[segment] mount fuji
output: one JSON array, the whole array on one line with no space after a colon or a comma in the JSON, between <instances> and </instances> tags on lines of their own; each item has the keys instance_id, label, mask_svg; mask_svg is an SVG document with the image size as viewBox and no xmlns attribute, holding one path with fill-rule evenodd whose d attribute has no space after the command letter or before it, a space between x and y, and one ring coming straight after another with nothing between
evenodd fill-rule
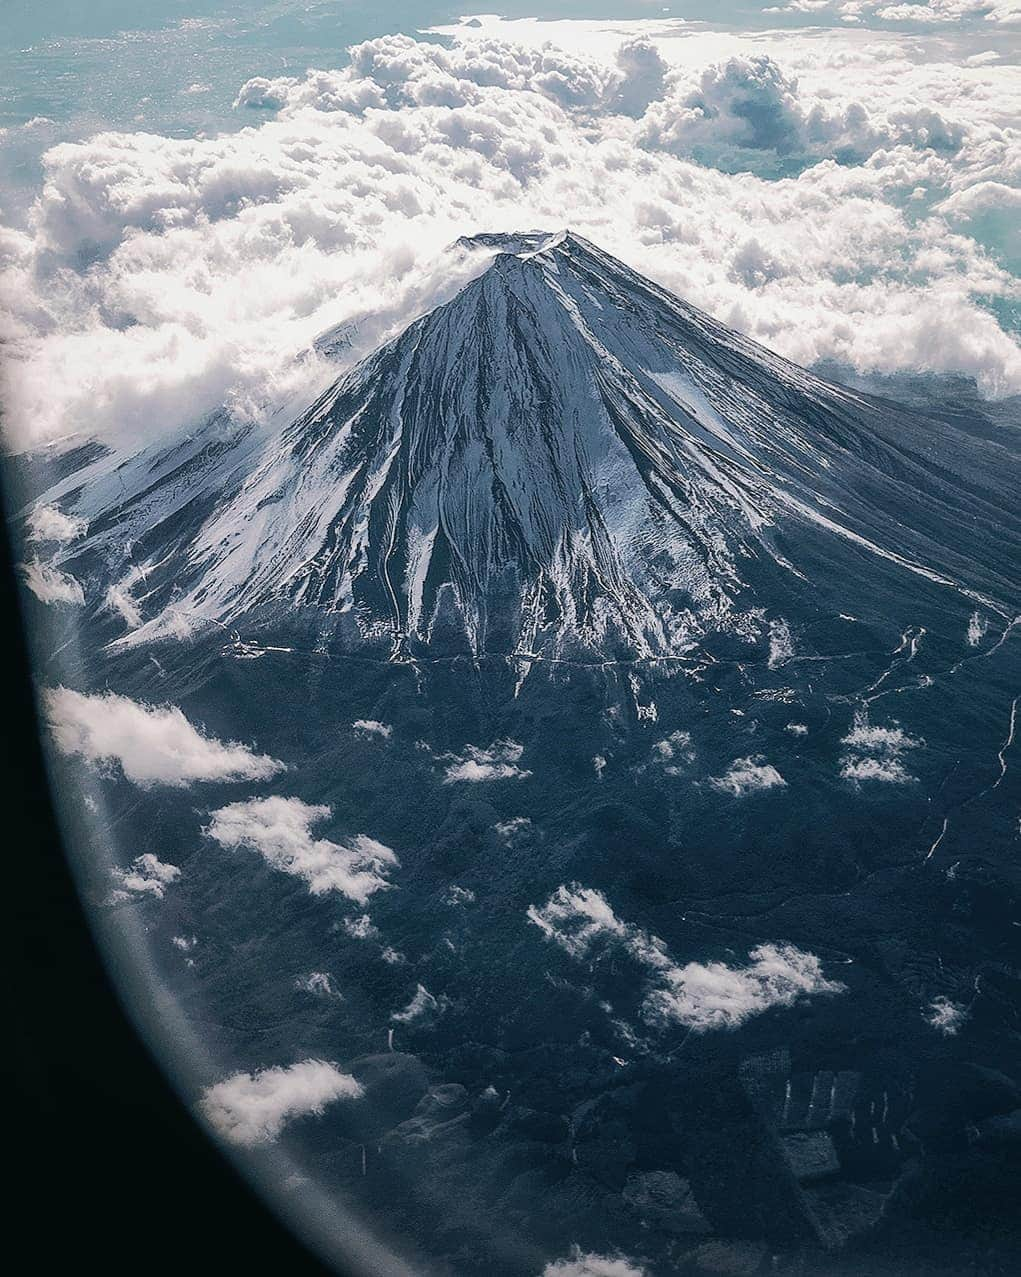
<instances>
[{"instance_id":1,"label":"mount fuji","mask_svg":"<svg viewBox=\"0 0 1021 1277\"><path fill-rule=\"evenodd\" d=\"M895 594L916 584L936 608L979 605L1005 614L1021 600L1021 522L1009 484L997 487L996 445L942 422L943 447L935 450L933 420L816 378L689 306L573 233L474 236L457 246L479 262L479 274L457 294L348 371L284 427L238 426L220 414L173 445L100 459L43 497L88 523L88 535L62 553L60 567L81 580L92 606L130 595L128 634L110 636L129 645L217 625L266 641L348 648L368 643L399 657L460 654L599 660L684 655L712 633L749 636L777 611L874 608L877 585Z\"/></svg>"}]
</instances>

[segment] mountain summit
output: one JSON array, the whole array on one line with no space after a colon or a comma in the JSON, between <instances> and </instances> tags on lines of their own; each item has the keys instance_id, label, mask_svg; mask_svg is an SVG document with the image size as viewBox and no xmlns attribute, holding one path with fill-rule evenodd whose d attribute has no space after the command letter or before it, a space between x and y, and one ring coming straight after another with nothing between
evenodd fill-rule
<instances>
[{"instance_id":1,"label":"mountain summit","mask_svg":"<svg viewBox=\"0 0 1021 1277\"><path fill-rule=\"evenodd\" d=\"M397 655L464 653L607 659L684 654L711 632L752 636L778 608L831 606L868 578L863 597L914 579L935 605L1015 607L1021 527L1008 493L972 495L968 457L986 442L961 435L954 472L930 457L932 423L916 414L822 381L686 304L577 235L531 233L470 237L458 245L484 258L484 270L457 294L354 367L286 427L272 435L219 429L185 457L166 449L118 466L116 485L105 461L54 494L91 528L63 557L94 595L120 573L132 589L130 643L214 624L274 633L302 631L324 645L376 642Z\"/></svg>"}]
</instances>

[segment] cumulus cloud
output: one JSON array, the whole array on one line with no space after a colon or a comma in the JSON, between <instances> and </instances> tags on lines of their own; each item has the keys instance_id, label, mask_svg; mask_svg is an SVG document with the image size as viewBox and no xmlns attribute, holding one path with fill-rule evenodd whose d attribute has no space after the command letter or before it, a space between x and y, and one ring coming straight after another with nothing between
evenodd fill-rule
<instances>
[{"instance_id":1,"label":"cumulus cloud","mask_svg":"<svg viewBox=\"0 0 1021 1277\"><path fill-rule=\"evenodd\" d=\"M595 940L605 937L621 939L631 934L629 927L618 919L604 896L597 890L574 884L570 887L562 884L543 907L528 906L527 919L574 958L584 958Z\"/></svg>"},{"instance_id":2,"label":"cumulus cloud","mask_svg":"<svg viewBox=\"0 0 1021 1277\"><path fill-rule=\"evenodd\" d=\"M510 846L517 845L532 831L532 820L527 817L517 816L497 823L494 827L496 834L506 843Z\"/></svg>"},{"instance_id":3,"label":"cumulus cloud","mask_svg":"<svg viewBox=\"0 0 1021 1277\"><path fill-rule=\"evenodd\" d=\"M675 93L649 107L637 139L645 146L695 158L730 171L746 169L773 176L790 175L820 159L833 157L845 162L863 162L879 151L903 147L955 153L964 141L964 130L956 121L927 106L918 103L874 117L861 102L851 101L836 108L821 100L805 102L794 79L766 53L734 58L705 68L694 87L683 76Z\"/></svg>"},{"instance_id":4,"label":"cumulus cloud","mask_svg":"<svg viewBox=\"0 0 1021 1277\"><path fill-rule=\"evenodd\" d=\"M973 19L979 19L1002 25L1021 25L1021 4L1016 0L924 0L918 3L889 4L884 0L865 0L864 5L857 0L845 0L841 10L851 16L857 16L863 11L869 11L876 17L888 22L903 22L927 24L951 24Z\"/></svg>"},{"instance_id":5,"label":"cumulus cloud","mask_svg":"<svg viewBox=\"0 0 1021 1277\"><path fill-rule=\"evenodd\" d=\"M924 1018L929 1025L944 1036L955 1036L967 1018L967 1009L960 1004L951 1001L945 997L939 995L927 1006Z\"/></svg>"},{"instance_id":6,"label":"cumulus cloud","mask_svg":"<svg viewBox=\"0 0 1021 1277\"><path fill-rule=\"evenodd\" d=\"M718 962L704 964L690 963L678 968L669 968L663 972L663 987L651 992L646 1005L649 1018L660 1018L665 1023L677 1023L701 1031L720 1028L736 1028L750 1018L775 1006L788 1007L807 994L834 994L844 987L823 977L819 958L790 945L765 944L751 949L747 966L734 967Z\"/></svg>"},{"instance_id":7,"label":"cumulus cloud","mask_svg":"<svg viewBox=\"0 0 1021 1277\"><path fill-rule=\"evenodd\" d=\"M449 762L444 775L444 783L467 782L473 783L499 779L523 779L531 776L532 772L518 766L524 751L523 744L508 740L495 742L489 749L468 746L462 755L453 754L444 756Z\"/></svg>"},{"instance_id":8,"label":"cumulus cloud","mask_svg":"<svg viewBox=\"0 0 1021 1277\"><path fill-rule=\"evenodd\" d=\"M860 23L867 19L888 23L909 23L916 26L943 26L985 22L1003 26L1021 25L1021 0L910 0L906 3L892 3L888 0L791 0L786 4L767 8L765 12L792 13L810 15L833 15L848 23Z\"/></svg>"},{"instance_id":9,"label":"cumulus cloud","mask_svg":"<svg viewBox=\"0 0 1021 1277\"><path fill-rule=\"evenodd\" d=\"M847 751L841 761L841 777L854 783L869 782L904 784L914 780L902 762L902 755L909 750L921 747L925 743L909 736L899 725L881 726L870 724L866 713L860 712L855 715L852 727L842 741Z\"/></svg>"},{"instance_id":10,"label":"cumulus cloud","mask_svg":"<svg viewBox=\"0 0 1021 1277\"><path fill-rule=\"evenodd\" d=\"M28 539L35 541L69 542L82 537L87 532L87 524L85 520L62 512L56 506L40 503L34 507L27 519Z\"/></svg>"},{"instance_id":11,"label":"cumulus cloud","mask_svg":"<svg viewBox=\"0 0 1021 1277\"><path fill-rule=\"evenodd\" d=\"M369 915L363 914L356 918L347 918L342 921L341 926L344 931L350 938L360 940L371 940L378 939L380 935L379 929L373 924Z\"/></svg>"},{"instance_id":12,"label":"cumulus cloud","mask_svg":"<svg viewBox=\"0 0 1021 1277\"><path fill-rule=\"evenodd\" d=\"M37 559L34 559L21 567L21 572L27 588L42 602L48 604L68 604L78 606L84 605L84 592L80 583L75 577Z\"/></svg>"},{"instance_id":13,"label":"cumulus cloud","mask_svg":"<svg viewBox=\"0 0 1021 1277\"><path fill-rule=\"evenodd\" d=\"M400 863L391 848L361 833L340 843L313 836L312 827L331 817L332 809L325 805L310 805L297 798L273 796L229 804L212 813L211 821L205 832L222 846L228 848L246 848L256 851L275 869L304 880L313 896L334 892L364 905L371 895L390 886L385 875Z\"/></svg>"},{"instance_id":14,"label":"cumulus cloud","mask_svg":"<svg viewBox=\"0 0 1021 1277\"><path fill-rule=\"evenodd\" d=\"M615 1257L583 1252L580 1247L574 1246L569 1258L561 1259L547 1264L543 1271L542 1277L645 1277L646 1269L623 1257Z\"/></svg>"},{"instance_id":15,"label":"cumulus cloud","mask_svg":"<svg viewBox=\"0 0 1021 1277\"><path fill-rule=\"evenodd\" d=\"M332 977L329 973L318 971L310 971L295 978L295 987L300 991L316 997L338 999L342 996L334 985Z\"/></svg>"},{"instance_id":16,"label":"cumulus cloud","mask_svg":"<svg viewBox=\"0 0 1021 1277\"><path fill-rule=\"evenodd\" d=\"M878 782L894 784L908 783L914 779L899 760L895 758L850 757L844 760L841 766L840 774L842 778L856 783L863 782Z\"/></svg>"},{"instance_id":17,"label":"cumulus cloud","mask_svg":"<svg viewBox=\"0 0 1021 1277\"><path fill-rule=\"evenodd\" d=\"M688 765L692 763L696 757L691 734L683 730L676 730L654 744L652 750L653 761L662 767L666 774L675 776L685 774Z\"/></svg>"},{"instance_id":18,"label":"cumulus cloud","mask_svg":"<svg viewBox=\"0 0 1021 1277\"><path fill-rule=\"evenodd\" d=\"M754 793L787 786L786 782L776 768L760 756L748 756L734 761L724 775L710 778L709 784L718 791L731 794L735 797L742 798Z\"/></svg>"},{"instance_id":19,"label":"cumulus cloud","mask_svg":"<svg viewBox=\"0 0 1021 1277\"><path fill-rule=\"evenodd\" d=\"M162 862L153 853L145 853L135 858L128 870L117 871L116 877L120 886L111 894L110 903L118 903L135 896L149 896L162 900L168 887L180 877L180 869L174 865Z\"/></svg>"},{"instance_id":20,"label":"cumulus cloud","mask_svg":"<svg viewBox=\"0 0 1021 1277\"><path fill-rule=\"evenodd\" d=\"M748 963L738 966L720 962L676 964L660 938L618 918L601 892L575 884L560 886L543 907L530 906L527 918L574 959L589 959L598 947L620 947L648 974L649 982L641 1012L648 1022L664 1027L679 1025L696 1032L737 1028L748 1019L775 1007L790 1007L803 996L840 993L845 987L824 977L819 958L790 944L762 944L750 950Z\"/></svg>"},{"instance_id":21,"label":"cumulus cloud","mask_svg":"<svg viewBox=\"0 0 1021 1277\"><path fill-rule=\"evenodd\" d=\"M476 898L474 891L456 884L451 884L444 898L446 903L451 906L465 905L474 903Z\"/></svg>"},{"instance_id":22,"label":"cumulus cloud","mask_svg":"<svg viewBox=\"0 0 1021 1277\"><path fill-rule=\"evenodd\" d=\"M109 132L47 151L43 184L25 230L0 229L0 284L8 311L2 325L8 439L16 448L79 439L82 431L131 443L187 425L222 403L238 416L261 416L286 399L314 396L337 369L313 349L319 333L348 324L351 360L451 293L482 266L478 256L447 250L464 232L559 226L568 207L574 227L693 302L802 364L831 357L860 369L956 369L975 376L988 394L1021 390L1021 351L984 303L1010 305L1019 286L1000 262L1021 148L1003 66L957 62L948 51L929 63L895 37L869 44L732 37L733 57L667 65L668 44L643 33L602 54L489 38L459 29L452 46L390 36L355 47L345 69L248 83L238 96L249 125L231 136L187 138Z\"/></svg>"},{"instance_id":23,"label":"cumulus cloud","mask_svg":"<svg viewBox=\"0 0 1021 1277\"><path fill-rule=\"evenodd\" d=\"M359 719L352 724L353 731L365 737L375 736L384 739L389 739L392 734L392 727L376 720L369 720Z\"/></svg>"},{"instance_id":24,"label":"cumulus cloud","mask_svg":"<svg viewBox=\"0 0 1021 1277\"><path fill-rule=\"evenodd\" d=\"M779 668L788 662L794 655L794 641L788 623L782 619L770 621L768 630L769 636L768 666L771 670Z\"/></svg>"},{"instance_id":25,"label":"cumulus cloud","mask_svg":"<svg viewBox=\"0 0 1021 1277\"><path fill-rule=\"evenodd\" d=\"M362 1087L353 1077L343 1074L335 1064L315 1059L308 1059L287 1067L270 1068L251 1073L239 1072L204 1090L200 1106L205 1118L221 1137L237 1145L248 1147L271 1142L277 1138L285 1124L301 1116L322 1114L327 1105L342 1099L358 1099L363 1093Z\"/></svg>"},{"instance_id":26,"label":"cumulus cloud","mask_svg":"<svg viewBox=\"0 0 1021 1277\"><path fill-rule=\"evenodd\" d=\"M59 686L43 693L43 707L56 744L63 754L79 756L102 767L118 766L128 780L142 787L157 785L180 787L201 781L263 780L284 769L282 763L236 742L223 742L194 727L176 705L149 705L111 692L87 695Z\"/></svg>"}]
</instances>

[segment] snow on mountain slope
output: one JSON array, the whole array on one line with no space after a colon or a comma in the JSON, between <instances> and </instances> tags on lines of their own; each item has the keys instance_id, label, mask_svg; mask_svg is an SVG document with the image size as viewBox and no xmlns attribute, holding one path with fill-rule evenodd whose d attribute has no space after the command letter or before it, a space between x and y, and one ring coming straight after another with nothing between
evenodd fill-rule
<instances>
[{"instance_id":1,"label":"snow on mountain slope","mask_svg":"<svg viewBox=\"0 0 1021 1277\"><path fill-rule=\"evenodd\" d=\"M426 315L346 374L284 428L237 428L218 417L174 447L102 462L42 499L89 521L89 534L57 556L61 566L85 581L88 597L106 607L119 579L131 588L130 644L186 632L204 623L300 633L322 644L379 643L395 654L454 651L612 656L682 654L710 630L748 633L752 617L783 606L786 591L826 592L834 555L846 554L846 575L861 575L869 562L1006 615L1018 608L1021 526L1006 485L994 481L996 446L936 435L928 419L819 380L690 307L576 235L483 235L460 244L483 258L484 270L451 301Z\"/></svg>"}]
</instances>

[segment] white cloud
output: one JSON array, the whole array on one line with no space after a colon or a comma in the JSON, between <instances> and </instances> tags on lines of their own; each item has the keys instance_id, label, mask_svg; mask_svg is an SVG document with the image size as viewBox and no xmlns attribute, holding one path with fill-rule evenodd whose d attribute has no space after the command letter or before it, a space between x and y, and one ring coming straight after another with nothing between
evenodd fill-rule
<instances>
[{"instance_id":1,"label":"white cloud","mask_svg":"<svg viewBox=\"0 0 1021 1277\"><path fill-rule=\"evenodd\" d=\"M275 1067L251 1073L239 1072L204 1090L200 1106L206 1119L222 1138L242 1146L251 1146L271 1142L277 1138L286 1123L301 1116L321 1115L327 1105L341 1099L358 1099L364 1092L356 1079L342 1073L335 1064L315 1059L307 1059L288 1067Z\"/></svg>"},{"instance_id":2,"label":"white cloud","mask_svg":"<svg viewBox=\"0 0 1021 1277\"><path fill-rule=\"evenodd\" d=\"M524 779L532 775L531 771L520 768L518 764L525 749L520 743L508 740L496 741L488 750L468 745L462 755L444 755L444 760L449 762L444 775L444 783L466 782L475 783L483 781L502 779Z\"/></svg>"},{"instance_id":3,"label":"white cloud","mask_svg":"<svg viewBox=\"0 0 1021 1277\"><path fill-rule=\"evenodd\" d=\"M945 1036L953 1036L957 1034L960 1028L967 1018L967 1009L960 1004L953 1002L942 996L938 996L929 1004L924 1017L927 1023L933 1028Z\"/></svg>"},{"instance_id":4,"label":"white cloud","mask_svg":"<svg viewBox=\"0 0 1021 1277\"><path fill-rule=\"evenodd\" d=\"M79 606L84 604L84 593L80 582L72 576L52 566L34 559L20 568L27 587L41 602L49 604L61 603Z\"/></svg>"},{"instance_id":5,"label":"white cloud","mask_svg":"<svg viewBox=\"0 0 1021 1277\"><path fill-rule=\"evenodd\" d=\"M353 722L352 727L355 732L366 737L375 736L385 739L390 739L393 730L391 726L375 720L367 720L361 719Z\"/></svg>"},{"instance_id":6,"label":"white cloud","mask_svg":"<svg viewBox=\"0 0 1021 1277\"><path fill-rule=\"evenodd\" d=\"M696 1032L734 1028L775 1006L790 1007L803 996L840 993L845 987L824 977L818 957L788 944L763 944L751 949L747 965L733 966L720 962L676 964L660 939L618 918L603 895L595 890L575 884L559 887L543 907L530 906L526 915L544 934L577 960L587 959L597 947L619 946L650 975L650 982L643 1001L642 1015L649 1022L664 1027L679 1025Z\"/></svg>"},{"instance_id":7,"label":"white cloud","mask_svg":"<svg viewBox=\"0 0 1021 1277\"><path fill-rule=\"evenodd\" d=\"M920 743L909 736L899 725L887 726L870 725L866 715L858 712L855 716L851 729L841 742L852 749L889 755L896 755Z\"/></svg>"},{"instance_id":8,"label":"white cloud","mask_svg":"<svg viewBox=\"0 0 1021 1277\"><path fill-rule=\"evenodd\" d=\"M1021 0L911 0L907 3L891 3L887 0L791 0L786 4L767 8L764 12L795 13L810 15L836 15L846 22L859 23L869 19L889 23L908 23L914 26L940 26L989 23L1001 26L1021 25Z\"/></svg>"},{"instance_id":9,"label":"white cloud","mask_svg":"<svg viewBox=\"0 0 1021 1277\"><path fill-rule=\"evenodd\" d=\"M783 618L769 622L769 641L768 668L772 670L780 667L787 663L795 654L793 639L788 623Z\"/></svg>"},{"instance_id":10,"label":"white cloud","mask_svg":"<svg viewBox=\"0 0 1021 1277\"><path fill-rule=\"evenodd\" d=\"M734 967L718 962L705 964L693 963L663 971L663 987L650 993L646 1006L648 1017L689 1027L698 1031L738 1027L748 1019L775 1006L789 1007L804 995L838 993L844 987L824 978L818 958L791 945L765 944L751 949L747 966Z\"/></svg>"},{"instance_id":11,"label":"white cloud","mask_svg":"<svg viewBox=\"0 0 1021 1277\"><path fill-rule=\"evenodd\" d=\"M142 625L143 617L131 593L133 587L144 575L142 570L134 566L123 579L111 585L104 596L104 608L117 614L133 629Z\"/></svg>"},{"instance_id":12,"label":"white cloud","mask_svg":"<svg viewBox=\"0 0 1021 1277\"><path fill-rule=\"evenodd\" d=\"M180 876L180 869L173 865L162 862L152 853L146 853L135 858L129 869L117 872L115 876L120 886L111 894L110 903L117 903L134 896L149 895L157 899L162 899L168 886L175 882Z\"/></svg>"},{"instance_id":13,"label":"white cloud","mask_svg":"<svg viewBox=\"0 0 1021 1277\"><path fill-rule=\"evenodd\" d=\"M260 415L290 396L314 396L337 366L309 352L316 335L341 323L353 325L352 359L455 290L481 263L444 249L461 234L482 229L558 228L564 220L666 286L800 363L832 357L862 369L958 369L977 377L987 393L1021 389L1021 350L982 302L1011 303L1018 283L1002 265L1021 148L1007 64L966 64L949 43L923 51L893 33L863 43L850 32L745 36L707 31L657 39L647 23L617 24L614 42L585 51L584 24L556 23L548 29L579 46L568 51L538 45L527 24L504 24L516 39L475 39L461 27L453 48L392 36L357 47L347 69L246 85L238 100L273 107L230 136L182 138L108 132L46 152L44 185L25 231L0 230L8 433L16 446L80 438L82 429L132 442L190 423L223 402L239 415Z\"/></svg>"},{"instance_id":14,"label":"white cloud","mask_svg":"<svg viewBox=\"0 0 1021 1277\"><path fill-rule=\"evenodd\" d=\"M629 927L617 918L604 896L597 890L573 884L570 888L564 885L558 888L543 907L528 906L527 918L574 958L583 958L595 940L604 937L622 939L629 935Z\"/></svg>"},{"instance_id":15,"label":"white cloud","mask_svg":"<svg viewBox=\"0 0 1021 1277\"><path fill-rule=\"evenodd\" d=\"M498 823L493 827L496 833L508 846L515 846L525 839L532 829L532 820L527 817L517 816Z\"/></svg>"},{"instance_id":16,"label":"white cloud","mask_svg":"<svg viewBox=\"0 0 1021 1277\"><path fill-rule=\"evenodd\" d=\"M794 722L790 722L785 725L785 731L792 735L799 737L807 736L809 729L806 724Z\"/></svg>"},{"instance_id":17,"label":"white cloud","mask_svg":"<svg viewBox=\"0 0 1021 1277\"><path fill-rule=\"evenodd\" d=\"M914 780L901 761L901 756L909 750L921 747L925 743L909 736L899 725L881 726L870 724L866 713L860 712L855 715L851 731L841 740L848 751L841 760L841 777L854 783L869 782L904 784Z\"/></svg>"},{"instance_id":18,"label":"white cloud","mask_svg":"<svg viewBox=\"0 0 1021 1277\"><path fill-rule=\"evenodd\" d=\"M391 1014L391 1020L396 1023L411 1024L431 1020L445 1009L447 1002L446 997L437 998L419 983L409 1004L402 1010Z\"/></svg>"},{"instance_id":19,"label":"white cloud","mask_svg":"<svg viewBox=\"0 0 1021 1277\"><path fill-rule=\"evenodd\" d=\"M786 786L786 782L776 768L760 756L749 756L735 760L725 774L719 777L710 778L709 784L720 792L729 793L739 798L755 793Z\"/></svg>"},{"instance_id":20,"label":"white cloud","mask_svg":"<svg viewBox=\"0 0 1021 1277\"><path fill-rule=\"evenodd\" d=\"M1021 3L1015 0L930 0L920 3L887 4L882 0L865 0L865 7L870 10L879 18L889 22L903 22L929 24L941 24L958 23L968 19L980 19L997 24L1008 25L1021 24Z\"/></svg>"},{"instance_id":21,"label":"white cloud","mask_svg":"<svg viewBox=\"0 0 1021 1277\"><path fill-rule=\"evenodd\" d=\"M676 730L653 745L652 752L653 762L662 767L666 774L676 776L685 774L688 765L695 761L696 754L690 732L682 730Z\"/></svg>"},{"instance_id":22,"label":"white cloud","mask_svg":"<svg viewBox=\"0 0 1021 1277\"><path fill-rule=\"evenodd\" d=\"M324 805L310 805L297 798L274 796L233 803L213 812L206 833L222 846L229 848L247 848L257 851L273 868L304 880L313 896L334 891L364 905L371 895L388 887L387 872L399 864L396 854L383 844L363 834L356 835L342 843L314 837L311 828L332 816L331 808Z\"/></svg>"},{"instance_id":23,"label":"white cloud","mask_svg":"<svg viewBox=\"0 0 1021 1277\"><path fill-rule=\"evenodd\" d=\"M118 765L127 779L140 786L164 785L178 787L201 781L232 781L265 779L284 769L284 764L236 742L224 742L206 735L190 723L178 706L148 705L111 692L88 695L60 687L43 692L43 706L58 749L104 766Z\"/></svg>"},{"instance_id":24,"label":"white cloud","mask_svg":"<svg viewBox=\"0 0 1021 1277\"><path fill-rule=\"evenodd\" d=\"M969 646L977 647L988 629L988 620L977 611L970 616L966 634L966 640Z\"/></svg>"},{"instance_id":25,"label":"white cloud","mask_svg":"<svg viewBox=\"0 0 1021 1277\"><path fill-rule=\"evenodd\" d=\"M475 893L471 889L462 887L457 884L451 884L444 898L446 903L451 906L465 905L474 903L476 898Z\"/></svg>"},{"instance_id":26,"label":"white cloud","mask_svg":"<svg viewBox=\"0 0 1021 1277\"><path fill-rule=\"evenodd\" d=\"M45 504L39 504L34 507L27 520L28 540L40 541L68 542L82 537L87 532L87 524L85 520L64 513L54 506Z\"/></svg>"},{"instance_id":27,"label":"white cloud","mask_svg":"<svg viewBox=\"0 0 1021 1277\"><path fill-rule=\"evenodd\" d=\"M373 924L369 915L363 914L356 918L346 918L342 921L341 925L346 934L352 939L365 940L378 939L380 935L379 929Z\"/></svg>"},{"instance_id":28,"label":"white cloud","mask_svg":"<svg viewBox=\"0 0 1021 1277\"><path fill-rule=\"evenodd\" d=\"M646 1269L623 1257L615 1257L583 1252L580 1247L574 1246L569 1258L562 1259L546 1264L541 1277L645 1277Z\"/></svg>"},{"instance_id":29,"label":"white cloud","mask_svg":"<svg viewBox=\"0 0 1021 1277\"><path fill-rule=\"evenodd\" d=\"M882 758L861 757L844 759L839 773L842 778L856 783L863 782L878 782L896 784L909 783L914 780L900 761L895 758Z\"/></svg>"},{"instance_id":30,"label":"white cloud","mask_svg":"<svg viewBox=\"0 0 1021 1277\"><path fill-rule=\"evenodd\" d=\"M338 999L342 996L334 985L332 977L328 972L312 971L295 977L295 987L300 991L318 997Z\"/></svg>"}]
</instances>

